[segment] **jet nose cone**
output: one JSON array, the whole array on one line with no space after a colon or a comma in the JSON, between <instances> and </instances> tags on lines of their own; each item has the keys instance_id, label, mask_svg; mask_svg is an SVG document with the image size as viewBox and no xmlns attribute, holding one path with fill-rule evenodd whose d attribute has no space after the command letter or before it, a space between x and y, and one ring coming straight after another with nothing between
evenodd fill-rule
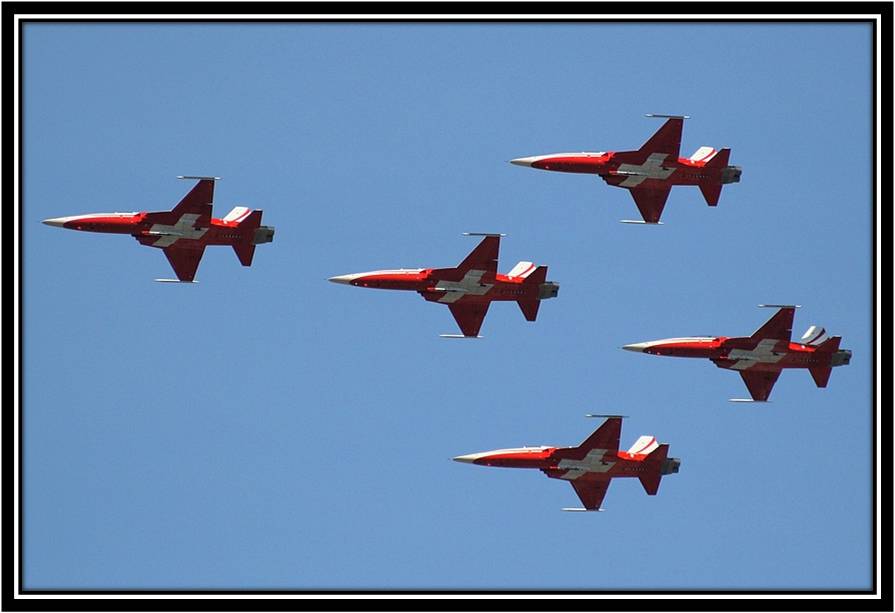
<instances>
[{"instance_id":1,"label":"jet nose cone","mask_svg":"<svg viewBox=\"0 0 895 613\"><path fill-rule=\"evenodd\" d=\"M48 225L58 227L63 227L68 218L50 218L48 219L42 220L42 223Z\"/></svg>"},{"instance_id":2,"label":"jet nose cone","mask_svg":"<svg viewBox=\"0 0 895 613\"><path fill-rule=\"evenodd\" d=\"M478 454L469 454L467 455L462 455L452 458L454 461L466 463L474 463L475 459L479 458Z\"/></svg>"},{"instance_id":3,"label":"jet nose cone","mask_svg":"<svg viewBox=\"0 0 895 613\"><path fill-rule=\"evenodd\" d=\"M330 282L349 285L354 278L356 278L356 275L345 275L335 276L328 279Z\"/></svg>"},{"instance_id":4,"label":"jet nose cone","mask_svg":"<svg viewBox=\"0 0 895 613\"><path fill-rule=\"evenodd\" d=\"M524 157L510 160L510 163L516 165L530 167L535 160L535 157Z\"/></svg>"},{"instance_id":5,"label":"jet nose cone","mask_svg":"<svg viewBox=\"0 0 895 613\"><path fill-rule=\"evenodd\" d=\"M649 343L635 343L631 344L625 345L622 348L625 350L636 352L643 352L647 347Z\"/></svg>"}]
</instances>

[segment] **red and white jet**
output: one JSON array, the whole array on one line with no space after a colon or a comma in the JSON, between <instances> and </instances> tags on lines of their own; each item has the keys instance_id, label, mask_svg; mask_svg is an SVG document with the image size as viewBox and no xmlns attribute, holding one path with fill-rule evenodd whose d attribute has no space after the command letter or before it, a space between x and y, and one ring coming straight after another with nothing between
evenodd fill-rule
<instances>
[{"instance_id":1,"label":"red and white jet","mask_svg":"<svg viewBox=\"0 0 895 613\"><path fill-rule=\"evenodd\" d=\"M43 220L44 224L75 230L132 235L141 244L162 249L180 282L192 282L206 246L213 245L231 245L243 266L251 266L256 244L272 242L275 229L261 224L262 211L237 206L222 219L212 218L212 206L215 177L195 177L181 176L180 179L198 179L198 183L171 211L155 212L101 213L55 218ZM167 279L157 279L157 281L174 281Z\"/></svg>"},{"instance_id":2,"label":"red and white jet","mask_svg":"<svg viewBox=\"0 0 895 613\"><path fill-rule=\"evenodd\" d=\"M824 329L811 325L798 343L791 342L791 336L794 312L798 305L758 305L762 307L780 307L777 313L749 337L697 337L675 338L630 344L622 347L627 350L655 355L678 357L708 358L719 367L738 371L749 391L753 401L763 402L767 400L776 381L784 368L808 368L818 388L826 387L833 367L849 364L852 351L839 349L841 336L827 337ZM730 399L738 402L749 401L740 399Z\"/></svg>"},{"instance_id":3,"label":"red and white jet","mask_svg":"<svg viewBox=\"0 0 895 613\"><path fill-rule=\"evenodd\" d=\"M463 337L477 337L491 301L516 301L527 321L535 321L541 300L557 297L559 285L546 280L548 266L537 266L530 262L520 262L505 275L497 272L500 234L467 233L466 235L485 237L473 251L455 268L382 270L336 276L328 279L335 283L371 288L416 291L426 300L447 305L461 330ZM441 335L452 338L460 335Z\"/></svg>"},{"instance_id":4,"label":"red and white jet","mask_svg":"<svg viewBox=\"0 0 895 613\"><path fill-rule=\"evenodd\" d=\"M672 185L698 185L709 206L717 206L723 184L740 182L741 167L728 165L730 149L725 148L718 150L703 145L688 158L679 158L683 121L687 116L659 115L646 116L668 118L663 126L637 151L561 153L520 158L511 160L512 164L553 171L600 175L609 185L626 188L630 191L644 221L621 220L625 223L639 223L658 224Z\"/></svg>"},{"instance_id":5,"label":"red and white jet","mask_svg":"<svg viewBox=\"0 0 895 613\"><path fill-rule=\"evenodd\" d=\"M585 508L566 508L565 511L601 511L600 506L612 478L629 477L638 477L648 495L657 494L662 476L679 472L680 459L668 457L669 444L659 444L654 436L641 436L628 451L618 451L622 418L618 416L602 416L609 418L578 447L554 447L546 446L503 449L454 457L454 461L490 466L539 469L549 477L569 481Z\"/></svg>"}]
</instances>

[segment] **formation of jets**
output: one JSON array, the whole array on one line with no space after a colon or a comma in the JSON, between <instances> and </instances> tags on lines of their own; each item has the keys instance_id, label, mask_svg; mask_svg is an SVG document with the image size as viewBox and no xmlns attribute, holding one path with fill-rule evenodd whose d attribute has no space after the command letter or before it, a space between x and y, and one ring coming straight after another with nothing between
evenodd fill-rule
<instances>
[{"instance_id":1,"label":"formation of jets","mask_svg":"<svg viewBox=\"0 0 895 613\"><path fill-rule=\"evenodd\" d=\"M671 188L675 185L697 185L709 206L717 206L723 185L740 181L741 168L729 164L730 148L701 147L688 158L679 158L684 116L652 115L667 119L661 128L637 151L564 153L513 159L511 163L549 171L596 174L610 185L629 189L643 220L628 223L658 224ZM132 235L140 244L162 249L178 279L156 279L192 284L207 245L231 245L243 266L251 266L256 245L272 242L275 228L261 225L262 211L237 206L221 219L211 217L216 177L183 176L198 182L171 211L87 214L46 219L45 224L74 230ZM331 282L359 287L414 291L428 301L447 305L462 334L445 337L477 338L492 301L516 301L526 320L536 322L541 300L557 297L560 284L547 280L547 267L523 260L505 274L497 273L501 234L475 234L483 239L458 266L451 268L424 268L381 270L330 277ZM797 344L791 341L795 305L759 305L778 307L779 311L749 337L695 337L673 338L624 345L626 350L662 356L707 358L722 368L739 371L753 401L766 402L781 371L786 368L807 368L818 387L826 387L833 367L850 363L851 351L839 349L841 336L827 337L824 329L812 325ZM600 416L608 419L578 447L524 447L461 455L452 459L477 465L540 469L547 477L569 481L584 506L580 511L598 511L612 478L637 476L648 494L656 495L662 476L679 472L680 459L668 457L669 445L643 435L626 451L618 450L622 416Z\"/></svg>"}]
</instances>

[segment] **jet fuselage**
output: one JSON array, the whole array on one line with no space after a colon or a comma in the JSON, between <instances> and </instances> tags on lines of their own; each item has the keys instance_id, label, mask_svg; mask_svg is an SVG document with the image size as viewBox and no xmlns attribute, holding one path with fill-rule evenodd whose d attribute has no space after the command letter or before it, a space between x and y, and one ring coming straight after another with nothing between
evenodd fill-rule
<instances>
[{"instance_id":1,"label":"jet fuselage","mask_svg":"<svg viewBox=\"0 0 895 613\"><path fill-rule=\"evenodd\" d=\"M784 344L771 340L760 340L757 344L748 337L693 337L667 339L630 344L622 347L627 350L662 356L711 359L718 367L740 370L743 364L748 364L749 370L764 371L778 371L785 368L814 368L820 366L835 366L847 364L852 353L847 350L838 350L834 352L818 351L817 346L791 342Z\"/></svg>"},{"instance_id":2,"label":"jet fuselage","mask_svg":"<svg viewBox=\"0 0 895 613\"><path fill-rule=\"evenodd\" d=\"M469 454L455 457L455 461L487 466L539 469L546 472L550 477L563 478L569 470L573 472L565 478L571 479L591 473L610 478L623 477L638 477L646 471L645 463L650 454L633 451L614 451L602 449L593 449L586 451L573 447L524 447ZM671 463L662 474L677 473L680 461L672 458ZM642 442L644 447L654 444L655 438L645 436L650 440Z\"/></svg>"},{"instance_id":3,"label":"jet fuselage","mask_svg":"<svg viewBox=\"0 0 895 613\"><path fill-rule=\"evenodd\" d=\"M168 212L157 213L149 212L133 212L131 213L98 213L48 219L42 222L48 225L80 231L132 235L143 243L151 245L154 238L165 236L177 236L180 241L197 241L203 245L229 245L248 240L258 244L265 242L263 234L268 231L272 240L273 229L265 226L244 228L239 227L243 218L237 218L231 221L211 217L209 224L197 223L196 215L186 214L177 218Z\"/></svg>"},{"instance_id":4,"label":"jet fuselage","mask_svg":"<svg viewBox=\"0 0 895 613\"><path fill-rule=\"evenodd\" d=\"M526 282L525 277L510 277L504 274L484 275L479 271L471 271L464 274L454 269L400 269L365 272L331 277L330 281L354 286L381 289L415 291L419 293L427 300L439 302L487 303L493 301L517 301L538 300L556 296L558 285L550 282L539 284Z\"/></svg>"},{"instance_id":5,"label":"jet fuselage","mask_svg":"<svg viewBox=\"0 0 895 613\"><path fill-rule=\"evenodd\" d=\"M631 186L648 187L653 184L669 185L698 185L702 183L715 183L726 184L740 181L741 170L738 166L710 167L707 161L696 161L686 158L671 159L660 155L661 159L651 156L643 160L631 161L631 151L620 155L613 152L581 152L579 153L561 153L514 159L511 163L538 169L561 172L600 175L608 184L625 187Z\"/></svg>"}]
</instances>

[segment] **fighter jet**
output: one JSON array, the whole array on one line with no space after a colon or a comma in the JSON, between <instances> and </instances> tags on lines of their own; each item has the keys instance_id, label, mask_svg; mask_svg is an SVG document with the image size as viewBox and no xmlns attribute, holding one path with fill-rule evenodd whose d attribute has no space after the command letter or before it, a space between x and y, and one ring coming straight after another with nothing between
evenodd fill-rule
<instances>
[{"instance_id":1,"label":"fighter jet","mask_svg":"<svg viewBox=\"0 0 895 613\"><path fill-rule=\"evenodd\" d=\"M592 174L598 174L609 185L626 188L630 191L643 220L622 220L623 223L637 223L658 224L672 185L698 185L708 205L717 206L723 184L740 182L741 167L729 165L730 148L717 149L703 145L688 158L679 158L683 121L687 116L649 114L648 117L668 118L665 124L637 151L561 153L512 159L512 164L553 171Z\"/></svg>"},{"instance_id":2,"label":"fighter jet","mask_svg":"<svg viewBox=\"0 0 895 613\"><path fill-rule=\"evenodd\" d=\"M766 402L773 387L782 370L786 368L808 368L818 388L826 387L833 367L849 364L852 351L839 349L841 337L836 336L828 338L824 329L812 324L798 343L790 342L794 312L799 305L758 305L762 307L779 307L778 312L749 337L697 337L675 338L624 345L625 350L662 356L708 358L719 367L738 371L750 393L753 402ZM735 402L750 402L750 399L730 399Z\"/></svg>"},{"instance_id":3,"label":"fighter jet","mask_svg":"<svg viewBox=\"0 0 895 613\"><path fill-rule=\"evenodd\" d=\"M274 227L260 226L262 211L240 206L235 207L222 219L211 218L215 177L180 176L179 179L197 179L198 183L171 211L157 212L127 212L103 213L54 218L43 220L44 224L75 230L132 235L140 244L163 249L178 279L157 279L155 281L193 283L195 274L207 245L231 245L243 266L251 266L256 245L271 242L275 231Z\"/></svg>"},{"instance_id":4,"label":"fighter jet","mask_svg":"<svg viewBox=\"0 0 895 613\"><path fill-rule=\"evenodd\" d=\"M565 508L564 511L598 511L612 478L623 477L638 477L648 495L656 495L662 476L679 472L680 459L668 457L669 444L659 444L654 436L641 436L628 451L619 451L619 444L622 416L589 415L589 417L607 417L606 421L578 447L554 447L546 446L503 449L454 457L455 461L488 466L539 469L550 478L563 479L570 482L585 508Z\"/></svg>"},{"instance_id":5,"label":"fighter jet","mask_svg":"<svg viewBox=\"0 0 895 613\"><path fill-rule=\"evenodd\" d=\"M426 300L447 305L461 330L463 335L440 335L447 338L477 338L491 301L516 301L526 320L535 322L541 300L557 297L559 284L546 280L548 266L537 266L531 262L520 262L505 275L496 272L501 234L466 233L467 236L485 236L478 246L455 268L381 270L330 277L331 282L369 288L416 291Z\"/></svg>"}]
</instances>

